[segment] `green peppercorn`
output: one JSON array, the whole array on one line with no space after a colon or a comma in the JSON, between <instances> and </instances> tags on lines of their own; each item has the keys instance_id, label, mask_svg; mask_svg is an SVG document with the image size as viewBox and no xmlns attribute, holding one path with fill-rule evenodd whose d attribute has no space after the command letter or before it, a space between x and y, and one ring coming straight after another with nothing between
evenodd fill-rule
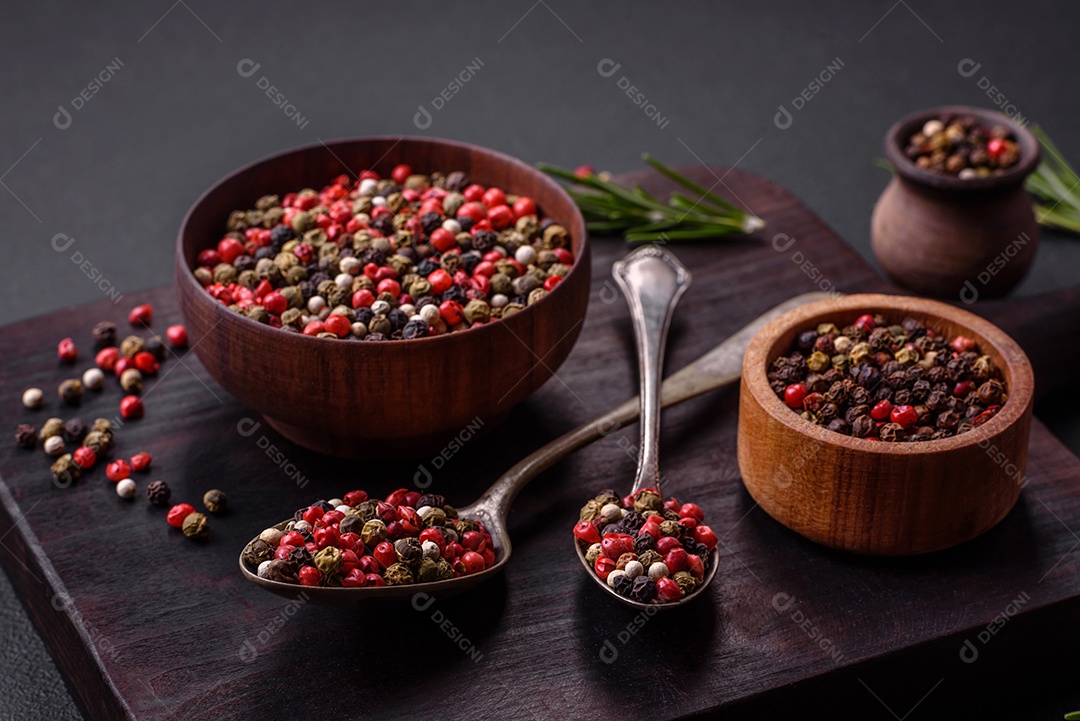
<instances>
[{"instance_id":1,"label":"green peppercorn","mask_svg":"<svg viewBox=\"0 0 1080 721\"><path fill-rule=\"evenodd\" d=\"M326 576L333 576L339 572L343 561L342 554L338 548L331 546L327 546L316 553L313 560L313 565Z\"/></svg>"},{"instance_id":2,"label":"green peppercorn","mask_svg":"<svg viewBox=\"0 0 1080 721\"><path fill-rule=\"evenodd\" d=\"M82 399L84 389L81 381L74 379L67 379L62 382L58 389L58 394L60 398L65 404L74 406L80 404Z\"/></svg>"},{"instance_id":3,"label":"green peppercorn","mask_svg":"<svg viewBox=\"0 0 1080 721\"><path fill-rule=\"evenodd\" d=\"M528 305L531 305L543 299L549 292L543 288L535 288L528 294L527 301Z\"/></svg>"},{"instance_id":4,"label":"green peppercorn","mask_svg":"<svg viewBox=\"0 0 1080 721\"><path fill-rule=\"evenodd\" d=\"M473 299L468 302L465 307L463 313L467 322L472 323L480 322L485 323L490 320L491 310L490 306L486 301L479 299Z\"/></svg>"},{"instance_id":5,"label":"green peppercorn","mask_svg":"<svg viewBox=\"0 0 1080 721\"><path fill-rule=\"evenodd\" d=\"M565 228L555 222L542 231L542 244L545 249L560 248L566 247L569 240L569 236Z\"/></svg>"},{"instance_id":6,"label":"green peppercorn","mask_svg":"<svg viewBox=\"0 0 1080 721\"><path fill-rule=\"evenodd\" d=\"M684 596L688 595L697 587L698 583L694 576L685 571L679 571L672 577L682 592Z\"/></svg>"},{"instance_id":7,"label":"green peppercorn","mask_svg":"<svg viewBox=\"0 0 1080 721\"><path fill-rule=\"evenodd\" d=\"M38 438L42 442L53 436L62 436L65 432L65 425L63 420L59 418L50 418L45 421L40 430Z\"/></svg>"},{"instance_id":8,"label":"green peppercorn","mask_svg":"<svg viewBox=\"0 0 1080 721\"><path fill-rule=\"evenodd\" d=\"M223 491L216 489L211 489L204 494L203 499L204 506L212 513L220 513L227 509L228 499L226 495Z\"/></svg>"},{"instance_id":9,"label":"green peppercorn","mask_svg":"<svg viewBox=\"0 0 1080 721\"><path fill-rule=\"evenodd\" d=\"M243 560L250 566L257 568L260 563L274 558L275 551L275 547L260 538L257 538L250 542L244 549L242 553Z\"/></svg>"},{"instance_id":10,"label":"green peppercorn","mask_svg":"<svg viewBox=\"0 0 1080 721\"><path fill-rule=\"evenodd\" d=\"M141 372L135 368L128 368L121 374L120 381L121 388L127 393L132 394L141 394L143 389Z\"/></svg>"},{"instance_id":11,"label":"green peppercorn","mask_svg":"<svg viewBox=\"0 0 1080 721\"><path fill-rule=\"evenodd\" d=\"M425 511L421 518L425 527L441 527L446 523L447 517L445 512L442 508L436 507L432 507Z\"/></svg>"},{"instance_id":12,"label":"green peppercorn","mask_svg":"<svg viewBox=\"0 0 1080 721\"><path fill-rule=\"evenodd\" d=\"M184 535L190 538L205 538L209 533L209 524L205 515L201 513L195 512L188 515L184 520L182 526L182 531Z\"/></svg>"},{"instance_id":13,"label":"green peppercorn","mask_svg":"<svg viewBox=\"0 0 1080 721\"><path fill-rule=\"evenodd\" d=\"M655 550L650 549L639 555L638 560L647 570L655 563L664 561L664 557Z\"/></svg>"},{"instance_id":14,"label":"green peppercorn","mask_svg":"<svg viewBox=\"0 0 1080 721\"><path fill-rule=\"evenodd\" d=\"M414 583L414 578L411 569L406 565L402 563L395 563L386 568L384 574L384 578L387 585L406 585Z\"/></svg>"},{"instance_id":15,"label":"green peppercorn","mask_svg":"<svg viewBox=\"0 0 1080 721\"><path fill-rule=\"evenodd\" d=\"M594 499L586 502L579 512L579 521L591 521L599 517L601 509L607 503Z\"/></svg>"},{"instance_id":16,"label":"green peppercorn","mask_svg":"<svg viewBox=\"0 0 1080 721\"><path fill-rule=\"evenodd\" d=\"M438 566L435 560L424 558L419 563L416 577L422 582L430 582L438 580Z\"/></svg>"},{"instance_id":17,"label":"green peppercorn","mask_svg":"<svg viewBox=\"0 0 1080 721\"><path fill-rule=\"evenodd\" d=\"M138 353L144 351L145 343L141 337L132 335L125 338L121 343L120 350L125 357L132 358Z\"/></svg>"},{"instance_id":18,"label":"green peppercorn","mask_svg":"<svg viewBox=\"0 0 1080 721\"><path fill-rule=\"evenodd\" d=\"M55 481L59 484L65 487L79 479L81 474L81 470L74 462L71 454L63 454L49 467Z\"/></svg>"},{"instance_id":19,"label":"green peppercorn","mask_svg":"<svg viewBox=\"0 0 1080 721\"><path fill-rule=\"evenodd\" d=\"M663 502L661 497L657 494L651 491L643 491L638 494L634 500L634 510L639 513L649 510L660 512L663 508Z\"/></svg>"},{"instance_id":20,"label":"green peppercorn","mask_svg":"<svg viewBox=\"0 0 1080 721\"><path fill-rule=\"evenodd\" d=\"M681 535L682 526L677 521L671 520L666 520L660 523L660 531L663 536L669 536L677 538Z\"/></svg>"},{"instance_id":21,"label":"green peppercorn","mask_svg":"<svg viewBox=\"0 0 1080 721\"><path fill-rule=\"evenodd\" d=\"M373 548L379 543L386 539L387 528L384 522L378 519L373 519L366 522L362 528L361 533L361 538L366 547Z\"/></svg>"}]
</instances>

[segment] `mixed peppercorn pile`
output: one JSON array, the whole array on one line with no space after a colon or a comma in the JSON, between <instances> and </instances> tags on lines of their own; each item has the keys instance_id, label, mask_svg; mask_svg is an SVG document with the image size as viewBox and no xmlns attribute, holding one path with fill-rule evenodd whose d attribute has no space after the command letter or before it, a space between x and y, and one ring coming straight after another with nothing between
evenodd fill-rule
<instances>
[{"instance_id":1,"label":"mixed peppercorn pile","mask_svg":"<svg viewBox=\"0 0 1080 721\"><path fill-rule=\"evenodd\" d=\"M495 552L491 535L480 522L459 517L457 512L442 496L399 489L388 495L385 500L371 499L364 490L353 490L340 499L321 500L296 511L294 518L283 526L267 528L244 548L242 558L252 572L269 580L311 586L364 587L421 583L450 579L481 572L495 564Z\"/></svg>"},{"instance_id":2,"label":"mixed peppercorn pile","mask_svg":"<svg viewBox=\"0 0 1080 721\"><path fill-rule=\"evenodd\" d=\"M603 490L583 506L573 533L594 573L619 595L641 603L672 603L692 593L704 582L718 539L711 528L704 524L704 513L696 503L681 504L673 497L664 502L657 489L643 489L637 493L620 499L612 490Z\"/></svg>"},{"instance_id":3,"label":"mixed peppercorn pile","mask_svg":"<svg viewBox=\"0 0 1080 721\"><path fill-rule=\"evenodd\" d=\"M258 198L253 209L232 211L222 240L198 254L194 276L216 300L253 320L286 330L317 337L377 341L420 338L469 329L510 315L539 300L556 287L574 263L570 237L563 226L542 216L533 198L509 195L502 188L471 183L463 172L415 174L409 165L396 165L388 179L365 170L354 183L346 174L333 179L326 187Z\"/></svg>"},{"instance_id":4,"label":"mixed peppercorn pile","mask_svg":"<svg viewBox=\"0 0 1080 721\"><path fill-rule=\"evenodd\" d=\"M1007 389L1000 370L988 355L983 354L973 339L959 334L950 340L912 317L892 326L883 316L866 314L842 329L833 323L822 323L797 335L795 351L775 359L768 372L769 385L783 401L805 419L841 434L889 442L938 440L967 432L991 419L1007 400Z\"/></svg>"},{"instance_id":5,"label":"mixed peppercorn pile","mask_svg":"<svg viewBox=\"0 0 1080 721\"><path fill-rule=\"evenodd\" d=\"M909 138L903 154L921 168L956 176L962 179L984 178L1000 174L1017 163L1019 159L1019 148L1011 131L1005 125L996 125L988 129L980 125L976 119L970 116L943 116L926 121L921 129Z\"/></svg>"}]
</instances>

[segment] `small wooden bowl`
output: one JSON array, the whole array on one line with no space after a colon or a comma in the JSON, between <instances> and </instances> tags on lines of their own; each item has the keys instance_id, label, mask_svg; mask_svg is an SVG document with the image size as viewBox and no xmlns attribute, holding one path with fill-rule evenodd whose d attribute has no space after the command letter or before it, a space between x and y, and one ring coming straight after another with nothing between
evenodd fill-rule
<instances>
[{"instance_id":1,"label":"small wooden bowl","mask_svg":"<svg viewBox=\"0 0 1080 721\"><path fill-rule=\"evenodd\" d=\"M755 501L777 521L812 540L828 546L866 554L895 556L919 554L945 549L974 538L996 525L1016 503L1023 484L1032 409L1033 375L1026 355L1010 337L986 320L940 302L909 297L866 294L828 299L798 308L767 324L752 341L745 355L741 385L738 458L744 484ZM965 434L935 441L895 444L846 436L808 422L777 398L766 378L768 364L791 349L798 333L829 320L843 327L864 313L880 313L896 324L910 316L950 337L960 334L971 337L1004 373L1009 396L999 412L986 423Z\"/></svg>"},{"instance_id":2,"label":"small wooden bowl","mask_svg":"<svg viewBox=\"0 0 1080 721\"><path fill-rule=\"evenodd\" d=\"M583 217L574 202L555 181L519 160L477 146L442 140L391 137L339 141L300 148L264 159L230 174L203 194L184 218L177 242L176 277L181 307L196 355L219 384L241 402L265 416L269 424L295 443L320 452L347 457L421 457L438 453L454 438L469 438L488 430L549 378L568 356L579 334L588 303L590 276L589 247ZM372 169L384 176L398 163L408 163L419 172L461 170L478 183L498 185L509 193L531 196L546 215L558 220L570 233L575 262L569 274L546 298L505 319L463 332L407 341L363 342L313 338L268 327L229 310L209 296L192 275L197 253L220 240L230 210L252 207L260 195L323 185L339 174Z\"/></svg>"},{"instance_id":3,"label":"small wooden bowl","mask_svg":"<svg viewBox=\"0 0 1080 721\"><path fill-rule=\"evenodd\" d=\"M973 302L980 297L990 298L1005 295L1023 280L1034 259L1040 234L1030 198L1023 186L1024 180L1036 167L1040 158L1040 144L1027 128L999 112L968 106L941 106L909 115L892 126L885 136L884 151L895 170L895 176L880 197L873 212L871 230L872 244L876 259L892 280L916 293ZM902 153L909 137L931 119L943 115L970 115L987 127L1000 124L1009 128L1016 138L1020 154L1019 161L1000 175L964 180L918 167Z\"/></svg>"}]
</instances>

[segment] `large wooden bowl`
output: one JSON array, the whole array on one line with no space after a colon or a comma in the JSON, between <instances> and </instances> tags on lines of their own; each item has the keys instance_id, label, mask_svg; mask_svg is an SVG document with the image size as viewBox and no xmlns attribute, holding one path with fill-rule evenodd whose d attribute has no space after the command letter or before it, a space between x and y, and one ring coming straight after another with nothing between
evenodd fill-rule
<instances>
[{"instance_id":1,"label":"large wooden bowl","mask_svg":"<svg viewBox=\"0 0 1080 721\"><path fill-rule=\"evenodd\" d=\"M943 303L918 298L867 294L825 300L793 310L768 324L752 341L743 359L737 456L745 486L761 508L784 525L814 541L836 548L875 555L912 555L949 548L984 533L1000 521L1016 503L1023 485L1032 407L1033 375L1026 355L1012 339L988 321ZM911 443L889 443L846 436L808 422L784 404L768 386L767 365L791 348L798 333L828 320L845 326L864 313L879 313L897 323L910 315L949 337L961 334L973 338L1003 372L1010 396L996 416L968 433L940 440Z\"/></svg>"},{"instance_id":2,"label":"large wooden bowl","mask_svg":"<svg viewBox=\"0 0 1080 721\"><path fill-rule=\"evenodd\" d=\"M305 147L270 157L228 175L199 198L184 219L177 242L176 277L182 311L196 355L219 384L244 404L264 415L268 423L293 442L320 452L347 457L422 457L441 452L451 441L467 439L489 429L513 407L543 384L568 356L579 334L589 298L590 256L584 221L576 205L559 185L535 169L506 155L467 144L441 140L390 137L338 141ZM196 254L221 239L230 210L252 207L260 195L324 185L333 177L370 168L386 177L395 164L405 162L419 172L462 170L479 184L496 184L508 192L533 197L544 214L556 219L570 232L576 262L568 275L547 297L506 319L463 332L407 341L364 343L315 338L281 331L246 318L213 300L192 276Z\"/></svg>"}]
</instances>

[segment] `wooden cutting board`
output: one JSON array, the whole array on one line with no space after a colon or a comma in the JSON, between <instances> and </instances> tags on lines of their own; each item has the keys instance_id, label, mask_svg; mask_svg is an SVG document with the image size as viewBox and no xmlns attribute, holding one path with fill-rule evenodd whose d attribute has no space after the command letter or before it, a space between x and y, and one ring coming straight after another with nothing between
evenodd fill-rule
<instances>
[{"instance_id":1,"label":"wooden cutting board","mask_svg":"<svg viewBox=\"0 0 1080 721\"><path fill-rule=\"evenodd\" d=\"M171 287L55 313L11 326L0 335L2 413L9 440L0 450L0 559L82 708L93 718L178 719L304 718L663 719L724 712L807 711L801 699L813 691L820 707L901 717L914 706L930 707L966 682L986 683L996 662L1016 640L1052 645L1063 617L1076 618L1080 513L1080 462L1036 421L1032 430L1027 485L1015 510L994 531L958 549L921 558L881 560L828 551L788 531L758 510L741 486L735 455L736 388L716 392L665 412L662 452L668 492L700 503L728 550L711 593L680 612L646 617L611 602L584 577L571 546L570 530L583 499L601 487L629 488L635 464L636 426L622 429L543 474L517 500L510 522L516 554L504 574L472 593L417 609L408 605L347 612L285 601L249 585L237 571L236 556L247 539L300 506L359 486L379 495L423 477L419 463L348 463L315 456L284 441L215 385L190 353L166 362L159 377L147 382L146 418L128 423L118 434L119 455L150 451L156 460L134 503L118 499L100 466L66 490L52 484L45 454L15 448L9 437L16 423L77 414L60 408L53 389L71 370L56 366L55 343L71 335L82 348L81 369L91 362L90 327L98 320L121 322L131 304L153 302L156 330L179 320ZM795 196L746 172L696 169L696 179L744 202L769 224L759 238L672 247L695 278L676 315L667 366L677 370L777 302L809 290L894 291ZM421 463L450 502L464 505L518 459L559 434L637 393L628 311L609 278L611 262L628 250L619 239L597 238L594 244L595 289L582 338L559 374L491 434ZM973 308L998 319L1030 349L1044 386L1063 369L1039 341L1074 342L1076 295ZM186 540L140 494L152 478L167 479L177 500L198 504L205 489L227 490L234 510L211 520L214 535L204 544ZM115 417L120 392L111 382L102 394L89 393L77 415ZM46 388L48 406L33 413L18 405L23 387ZM668 188L664 181L641 175L655 191Z\"/></svg>"}]
</instances>

